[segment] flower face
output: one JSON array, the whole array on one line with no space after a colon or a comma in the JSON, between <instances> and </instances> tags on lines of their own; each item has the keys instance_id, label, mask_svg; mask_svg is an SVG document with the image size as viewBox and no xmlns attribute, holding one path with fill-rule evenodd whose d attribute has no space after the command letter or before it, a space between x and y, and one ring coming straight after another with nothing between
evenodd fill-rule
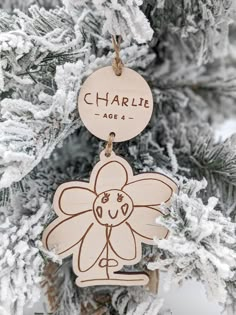
<instances>
[{"instance_id":1,"label":"flower face","mask_svg":"<svg viewBox=\"0 0 236 315\"><path fill-rule=\"evenodd\" d=\"M120 190L109 190L103 193L99 194L95 200L93 207L93 211L96 218L99 223L103 225L112 226L116 226L124 222L131 214L133 210L133 204L131 198L127 194Z\"/></svg>"},{"instance_id":2,"label":"flower face","mask_svg":"<svg viewBox=\"0 0 236 315\"><path fill-rule=\"evenodd\" d=\"M153 238L165 238L169 231L163 226L156 224L156 218L163 215L159 208L160 203L169 203L173 192L177 192L177 186L171 179L164 175L157 173L147 173L134 176L130 165L123 159L114 154L108 158L102 152L101 161L96 164L92 172L89 183L78 181L68 182L59 186L55 193L53 203L54 209L58 216L46 229L43 234L43 244L49 250L55 250L62 258L73 254L73 269L78 276L76 284L83 286L107 284L116 285L145 285L148 281L148 277L144 274L135 275L123 274L119 271L124 265L136 264L141 259L141 242L148 244L153 244Z\"/></svg>"}]
</instances>

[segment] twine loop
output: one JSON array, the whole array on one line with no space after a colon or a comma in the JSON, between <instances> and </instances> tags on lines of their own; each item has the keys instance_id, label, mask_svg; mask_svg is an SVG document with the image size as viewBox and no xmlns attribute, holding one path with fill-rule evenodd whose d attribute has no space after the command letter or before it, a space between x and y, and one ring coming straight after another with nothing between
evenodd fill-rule
<instances>
[{"instance_id":1,"label":"twine loop","mask_svg":"<svg viewBox=\"0 0 236 315\"><path fill-rule=\"evenodd\" d=\"M123 63L120 57L120 52L121 36L118 36L118 37L117 41L113 35L112 38L112 39L115 52L115 58L114 58L112 63L112 67L116 75L119 76L122 74Z\"/></svg>"},{"instance_id":2,"label":"twine loop","mask_svg":"<svg viewBox=\"0 0 236 315\"><path fill-rule=\"evenodd\" d=\"M105 151L105 155L106 157L110 157L113 149L113 142L115 137L115 133L113 132L112 131L109 135L108 140L106 144Z\"/></svg>"}]
</instances>

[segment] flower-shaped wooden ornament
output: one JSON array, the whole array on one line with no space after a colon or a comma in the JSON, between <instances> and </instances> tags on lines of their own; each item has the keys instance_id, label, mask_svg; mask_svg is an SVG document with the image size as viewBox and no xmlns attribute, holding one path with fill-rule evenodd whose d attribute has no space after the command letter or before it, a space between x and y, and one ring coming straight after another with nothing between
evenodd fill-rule
<instances>
[{"instance_id":1,"label":"flower-shaped wooden ornament","mask_svg":"<svg viewBox=\"0 0 236 315\"><path fill-rule=\"evenodd\" d=\"M153 238L156 237L161 239L167 236L168 230L155 222L157 217L163 215L158 207L162 203L169 203L173 193L177 191L177 186L172 180L163 174L155 173L146 173L134 175L130 166L123 158L116 156L113 151L110 157L106 157L104 151L100 155L100 160L95 166L92 172L89 183L78 181L72 181L60 185L56 191L53 202L55 211L58 217L46 229L43 234L43 244L49 250L53 250L63 258L72 254L74 271L78 277L75 283L81 287L96 285L146 285L149 279L146 273L126 273L118 271L125 265L133 265L141 260L141 243L153 244Z\"/></svg>"}]
</instances>

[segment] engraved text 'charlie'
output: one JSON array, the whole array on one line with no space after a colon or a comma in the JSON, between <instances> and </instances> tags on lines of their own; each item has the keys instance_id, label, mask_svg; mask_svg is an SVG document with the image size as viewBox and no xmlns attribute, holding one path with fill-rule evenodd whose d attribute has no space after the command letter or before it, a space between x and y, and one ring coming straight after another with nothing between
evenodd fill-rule
<instances>
[{"instance_id":1,"label":"engraved text 'charlie'","mask_svg":"<svg viewBox=\"0 0 236 315\"><path fill-rule=\"evenodd\" d=\"M149 102L148 100L141 97L139 98L130 98L123 96L116 95L112 96L108 91L105 95L101 95L97 92L94 94L90 93L86 93L84 96L84 100L86 104L91 105L96 105L97 107L102 106L116 105L121 106L128 107L132 106L133 107L137 107L149 108Z\"/></svg>"}]
</instances>

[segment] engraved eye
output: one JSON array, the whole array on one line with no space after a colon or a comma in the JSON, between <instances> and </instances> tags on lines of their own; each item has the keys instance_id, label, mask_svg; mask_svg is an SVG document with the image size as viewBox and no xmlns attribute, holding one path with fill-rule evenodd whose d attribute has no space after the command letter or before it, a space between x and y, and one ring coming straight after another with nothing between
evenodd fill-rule
<instances>
[{"instance_id":1,"label":"engraved eye","mask_svg":"<svg viewBox=\"0 0 236 315\"><path fill-rule=\"evenodd\" d=\"M101 200L103 204L104 203L106 203L110 200L109 199L110 194L106 193L105 193Z\"/></svg>"},{"instance_id":2,"label":"engraved eye","mask_svg":"<svg viewBox=\"0 0 236 315\"><path fill-rule=\"evenodd\" d=\"M124 197L123 195L118 193L117 197L117 201L119 202L123 202L122 201Z\"/></svg>"}]
</instances>

